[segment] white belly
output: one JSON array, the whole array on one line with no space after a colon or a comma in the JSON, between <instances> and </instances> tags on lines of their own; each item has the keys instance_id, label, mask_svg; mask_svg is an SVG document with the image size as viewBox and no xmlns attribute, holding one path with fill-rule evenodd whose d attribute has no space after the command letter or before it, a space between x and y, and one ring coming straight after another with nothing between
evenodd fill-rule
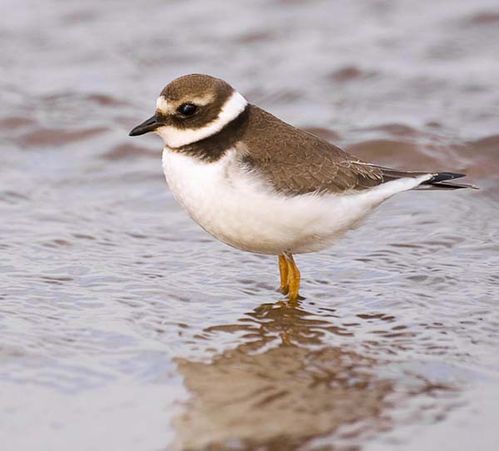
<instances>
[{"instance_id":1,"label":"white belly","mask_svg":"<svg viewBox=\"0 0 499 451\"><path fill-rule=\"evenodd\" d=\"M326 248L340 235L353 226L381 202L395 193L413 188L420 183L417 179L400 179L363 192L345 195L320 195L310 194L291 197L276 194L259 181L255 174L248 174L240 168L235 157L235 151L231 151L215 163L206 163L189 156L173 152L165 147L163 154L163 168L166 179L175 198L198 224L209 233L226 244L248 251L267 254L280 254L286 251L294 253L312 252Z\"/></svg>"}]
</instances>

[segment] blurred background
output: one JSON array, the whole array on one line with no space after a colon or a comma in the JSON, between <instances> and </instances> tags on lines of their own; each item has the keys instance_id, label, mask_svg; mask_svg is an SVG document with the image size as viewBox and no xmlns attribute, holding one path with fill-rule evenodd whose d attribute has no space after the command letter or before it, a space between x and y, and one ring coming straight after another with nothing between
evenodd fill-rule
<instances>
[{"instance_id":1,"label":"blurred background","mask_svg":"<svg viewBox=\"0 0 499 451\"><path fill-rule=\"evenodd\" d=\"M307 1L281 0L223 2L219 0L126 1L0 0L0 92L0 334L0 443L8 450L311 449L499 450L499 295L499 6L496 0L365 0ZM151 115L161 88L177 76L196 72L221 77L258 105L289 122L323 136L359 156L381 164L408 169L465 171L481 191L406 193L386 203L366 224L326 252L297 257L303 272L305 300L295 309L278 299L276 259L233 251L209 237L182 212L169 193L161 171L161 143L158 137L128 138L129 129Z\"/></svg>"}]
</instances>

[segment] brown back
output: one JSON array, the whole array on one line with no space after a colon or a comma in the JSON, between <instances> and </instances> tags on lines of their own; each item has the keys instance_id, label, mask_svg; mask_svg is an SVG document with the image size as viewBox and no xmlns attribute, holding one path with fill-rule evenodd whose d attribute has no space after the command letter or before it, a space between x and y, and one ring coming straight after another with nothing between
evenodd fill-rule
<instances>
[{"instance_id":1,"label":"brown back","mask_svg":"<svg viewBox=\"0 0 499 451\"><path fill-rule=\"evenodd\" d=\"M328 192L335 193L367 189L383 182L383 175L381 169L364 162L316 136L287 124L269 113L251 104L249 108L248 122L240 143L242 161L250 170L254 170L262 176L279 192L290 195L296 195L314 192Z\"/></svg>"}]
</instances>

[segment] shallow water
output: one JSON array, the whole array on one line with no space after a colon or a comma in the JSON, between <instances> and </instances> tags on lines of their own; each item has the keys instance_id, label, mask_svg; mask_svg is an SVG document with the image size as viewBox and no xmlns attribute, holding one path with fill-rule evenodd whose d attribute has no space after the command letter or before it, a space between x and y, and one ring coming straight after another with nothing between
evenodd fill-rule
<instances>
[{"instance_id":1,"label":"shallow water","mask_svg":"<svg viewBox=\"0 0 499 451\"><path fill-rule=\"evenodd\" d=\"M442 450L498 450L499 380L499 84L499 10L495 1L341 1L337 2L253 1L232 2L202 1L95 2L3 0L0 133L0 333L0 440L3 448L15 450L164 449L289 449ZM274 291L278 279L275 259L238 252L213 240L192 223L175 203L161 175L160 142L156 137L127 138L128 129L151 114L156 96L166 81L188 72L205 72L227 79L251 100L294 124L314 130L364 158L387 165L415 169L438 168L467 172L480 191L406 193L387 202L362 226L326 252L298 257L306 299L293 309Z\"/></svg>"}]
</instances>

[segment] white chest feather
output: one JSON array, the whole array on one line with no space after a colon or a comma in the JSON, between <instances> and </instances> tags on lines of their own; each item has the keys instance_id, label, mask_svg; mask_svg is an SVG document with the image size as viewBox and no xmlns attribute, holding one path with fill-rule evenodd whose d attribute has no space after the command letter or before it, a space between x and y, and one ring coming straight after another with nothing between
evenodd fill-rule
<instances>
[{"instance_id":1,"label":"white chest feather","mask_svg":"<svg viewBox=\"0 0 499 451\"><path fill-rule=\"evenodd\" d=\"M316 251L329 246L336 237L350 228L384 200L398 192L413 188L420 183L417 179L400 179L360 193L340 195L324 194L320 195L310 194L292 197L276 194L261 182L256 175L245 172L238 163L234 151L229 151L218 162L206 163L180 153L172 152L166 146L163 152L163 168L166 179L175 198L201 227L218 239L232 246L253 252L268 254L279 254L285 251L300 253Z\"/></svg>"}]
</instances>

